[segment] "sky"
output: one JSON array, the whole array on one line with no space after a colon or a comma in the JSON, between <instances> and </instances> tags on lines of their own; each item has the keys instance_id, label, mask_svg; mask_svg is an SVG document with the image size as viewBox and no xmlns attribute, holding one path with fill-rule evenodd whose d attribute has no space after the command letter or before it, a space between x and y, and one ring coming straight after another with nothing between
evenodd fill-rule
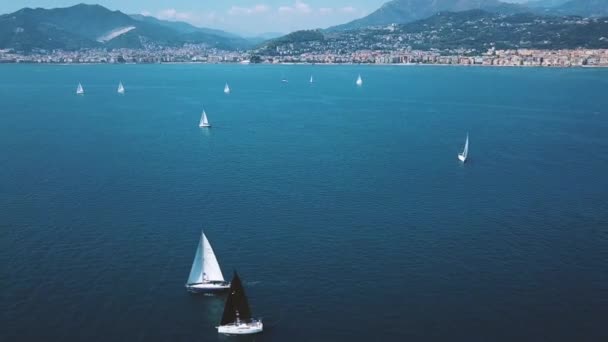
<instances>
[{"instance_id":1,"label":"sky","mask_svg":"<svg viewBox=\"0 0 608 342\"><path fill-rule=\"evenodd\" d=\"M99 0L95 1L71 0L20 0L14 1L0 0L0 13L9 13L25 7L41 7L45 8L66 7L81 3L99 4L113 10L119 10L128 14L142 14L154 16L161 19L187 22L200 27L217 28L247 36L253 36L269 32L286 33L301 29L325 28L334 25L341 24L365 16L380 7L386 0Z\"/></svg>"}]
</instances>

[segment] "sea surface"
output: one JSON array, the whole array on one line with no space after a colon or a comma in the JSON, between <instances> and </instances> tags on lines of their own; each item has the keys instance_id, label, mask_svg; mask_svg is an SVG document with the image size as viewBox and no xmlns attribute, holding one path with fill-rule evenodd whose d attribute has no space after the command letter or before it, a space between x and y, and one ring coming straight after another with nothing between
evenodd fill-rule
<instances>
[{"instance_id":1,"label":"sea surface","mask_svg":"<svg viewBox=\"0 0 608 342\"><path fill-rule=\"evenodd\" d=\"M553 69L410 66L75 65L71 66L0 65L0 340L9 341L608 341L608 69ZM235 268L243 279L254 315L264 318L265 333L251 338L221 337L216 332L225 297L188 294L184 287L202 228L206 232L228 279ZM470 160L464 165L456 159L470 133ZM197 126L204 107L213 126L203 130ZM74 95L78 81L84 85L85 96ZM126 96L115 93L120 80L126 86ZM233 88L230 95L222 94L225 81ZM356 75L362 74L364 86L355 87Z\"/></svg>"}]
</instances>

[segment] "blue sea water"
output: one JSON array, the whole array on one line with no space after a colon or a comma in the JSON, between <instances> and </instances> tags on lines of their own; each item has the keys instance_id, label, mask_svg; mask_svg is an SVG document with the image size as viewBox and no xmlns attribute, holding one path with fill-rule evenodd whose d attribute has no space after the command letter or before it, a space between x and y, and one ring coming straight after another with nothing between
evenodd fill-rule
<instances>
[{"instance_id":1,"label":"blue sea water","mask_svg":"<svg viewBox=\"0 0 608 342\"><path fill-rule=\"evenodd\" d=\"M530 69L446 67L154 65L72 66L0 65L0 339L7 341L519 341L608 341L608 69ZM254 314L265 318L264 334L242 339L218 336L215 328L221 316L224 298L188 294L184 288L201 229L207 233L227 277L236 268L245 284ZM464 166L456 159L468 131L471 140L470 159ZM203 106L214 128L201 130L197 125ZM126 84L126 96L115 94L119 80ZM359 72L366 83L359 89L353 84ZM85 96L74 95L78 81L85 87ZM233 90L227 97L222 91L226 80ZM316 83L307 83L313 73Z\"/></svg>"}]
</instances>

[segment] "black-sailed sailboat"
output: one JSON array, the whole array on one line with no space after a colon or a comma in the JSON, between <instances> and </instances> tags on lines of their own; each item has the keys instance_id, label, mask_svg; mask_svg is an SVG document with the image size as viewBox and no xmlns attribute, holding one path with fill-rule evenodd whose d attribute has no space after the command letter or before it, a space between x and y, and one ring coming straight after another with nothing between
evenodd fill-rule
<instances>
[{"instance_id":1,"label":"black-sailed sailboat","mask_svg":"<svg viewBox=\"0 0 608 342\"><path fill-rule=\"evenodd\" d=\"M234 271L234 275L231 283L222 318L220 324L217 328L219 333L231 335L239 335L259 333L263 331L263 324L261 319L253 319L247 298L241 281L236 271Z\"/></svg>"}]
</instances>

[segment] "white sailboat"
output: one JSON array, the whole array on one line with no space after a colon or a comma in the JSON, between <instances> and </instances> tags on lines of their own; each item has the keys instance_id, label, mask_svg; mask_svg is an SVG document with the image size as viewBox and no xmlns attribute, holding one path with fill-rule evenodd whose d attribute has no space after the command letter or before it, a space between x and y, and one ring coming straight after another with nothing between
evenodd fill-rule
<instances>
[{"instance_id":1,"label":"white sailboat","mask_svg":"<svg viewBox=\"0 0 608 342\"><path fill-rule=\"evenodd\" d=\"M125 93L125 89L122 83L123 82L119 82L118 88L117 91L118 94L123 94Z\"/></svg>"},{"instance_id":2,"label":"white sailboat","mask_svg":"<svg viewBox=\"0 0 608 342\"><path fill-rule=\"evenodd\" d=\"M78 95L82 95L84 94L84 90L80 82L77 87L76 94Z\"/></svg>"},{"instance_id":3,"label":"white sailboat","mask_svg":"<svg viewBox=\"0 0 608 342\"><path fill-rule=\"evenodd\" d=\"M234 274L227 299L226 299L224 311L219 326L217 327L218 333L230 335L246 335L260 333L263 331L263 324L261 319L254 319L242 283L238 275L235 270Z\"/></svg>"},{"instance_id":4,"label":"white sailboat","mask_svg":"<svg viewBox=\"0 0 608 342\"><path fill-rule=\"evenodd\" d=\"M313 77L311 74L310 78L309 83L312 83L310 84L314 83Z\"/></svg>"},{"instance_id":5,"label":"white sailboat","mask_svg":"<svg viewBox=\"0 0 608 342\"><path fill-rule=\"evenodd\" d=\"M356 85L358 86L362 86L363 85L363 81L360 74L359 76L358 74L358 77L356 81Z\"/></svg>"},{"instance_id":6,"label":"white sailboat","mask_svg":"<svg viewBox=\"0 0 608 342\"><path fill-rule=\"evenodd\" d=\"M231 91L229 86L228 83L226 83L224 88L224 92L225 94L229 94L230 92Z\"/></svg>"},{"instance_id":7,"label":"white sailboat","mask_svg":"<svg viewBox=\"0 0 608 342\"><path fill-rule=\"evenodd\" d=\"M199 124L199 127L203 127L208 128L206 127L211 127L211 125L208 120L205 110L203 108L203 110Z\"/></svg>"},{"instance_id":8,"label":"white sailboat","mask_svg":"<svg viewBox=\"0 0 608 342\"><path fill-rule=\"evenodd\" d=\"M467 134L465 144L463 151L463 152L458 154L458 158L462 163L466 162L468 156L469 144L469 136L467 132Z\"/></svg>"},{"instance_id":9,"label":"white sailboat","mask_svg":"<svg viewBox=\"0 0 608 342\"><path fill-rule=\"evenodd\" d=\"M195 255L186 287L189 292L210 292L226 290L230 287L230 282L225 281L218 262L213 250L209 242L204 233L201 233L201 237Z\"/></svg>"}]
</instances>

